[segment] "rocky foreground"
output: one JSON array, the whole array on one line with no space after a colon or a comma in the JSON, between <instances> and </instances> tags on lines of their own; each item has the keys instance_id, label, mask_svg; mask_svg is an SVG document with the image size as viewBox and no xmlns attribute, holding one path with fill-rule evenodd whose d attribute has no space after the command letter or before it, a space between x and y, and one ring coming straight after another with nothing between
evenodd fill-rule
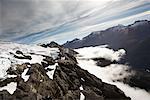
<instances>
[{"instance_id":1,"label":"rocky foreground","mask_svg":"<svg viewBox=\"0 0 150 100\"><path fill-rule=\"evenodd\" d=\"M27 53L23 53L26 51L20 51L23 50L16 47L12 50L16 52L9 52L9 55L13 58L8 57L2 58L1 56L0 62L5 61L2 59L6 59L11 60L11 65L8 69L6 75L1 75L0 84L0 100L85 100L130 100L130 98L125 96L125 94L119 89L116 86L112 85L102 82L102 80L91 74L88 71L81 68L77 65L78 63L75 57L75 55L78 53L70 49L65 48L53 42L49 44L45 45L41 45L41 48L57 48L55 57L49 54L45 55L35 52L33 54L33 50L29 50L31 51ZM38 57L43 57L42 59L35 63L36 62L30 60L33 60L33 55L39 55L35 57L38 59ZM25 60L21 63L19 61L21 60ZM10 88L14 88L13 87L15 88L10 90ZM15 59L14 61L11 59ZM1 55L2 57L2 52ZM19 64L16 63L18 62Z\"/></svg>"}]
</instances>

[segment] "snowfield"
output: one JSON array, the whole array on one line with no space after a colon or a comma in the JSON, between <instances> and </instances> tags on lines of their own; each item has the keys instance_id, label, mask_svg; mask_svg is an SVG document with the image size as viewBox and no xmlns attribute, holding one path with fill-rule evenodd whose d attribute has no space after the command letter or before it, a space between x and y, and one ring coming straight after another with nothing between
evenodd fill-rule
<instances>
[{"instance_id":1,"label":"snowfield","mask_svg":"<svg viewBox=\"0 0 150 100\"><path fill-rule=\"evenodd\" d=\"M7 73L6 72L11 66L15 66L15 64L19 64L28 63L32 64L35 63L40 63L41 65L41 61L46 57L42 57L45 55L45 56L49 56L53 58L54 59L56 59L57 58L59 53L59 49L57 48L45 48L40 46L34 45L16 44L18 43L0 43L0 80L1 78L5 78L7 77ZM14 54L18 56L23 56L19 54L16 54L17 49L18 50L20 51L25 55L31 56L32 59L31 60L27 59L19 59L14 57Z\"/></svg>"},{"instance_id":2,"label":"snowfield","mask_svg":"<svg viewBox=\"0 0 150 100\"><path fill-rule=\"evenodd\" d=\"M89 73L93 74L99 78L103 80L102 81L107 83L110 84L115 85L125 93L125 95L129 97L133 100L142 100L142 99L146 100L150 100L150 93L149 93L143 89L130 87L130 86L121 82L118 82L115 80L122 79L131 75L135 73L133 72L129 72L128 70L130 67L126 65L116 64L112 64L108 66L104 67L97 66L96 63L92 58L100 58L100 57L111 60L111 61L115 60L117 61L122 58L125 54L125 50L121 49L117 51L115 51L106 47L107 46L98 46L96 47L88 47L77 49L74 50L77 51L79 53L77 57L78 63L78 65L82 68L86 70L88 70Z\"/></svg>"},{"instance_id":3,"label":"snowfield","mask_svg":"<svg viewBox=\"0 0 150 100\"><path fill-rule=\"evenodd\" d=\"M58 48L45 48L40 46L34 45L28 45L22 44L12 43L2 42L4 43L0 43L0 79L4 79L14 77L18 77L15 75L10 75L6 72L11 66L14 70L16 66L16 64L30 63L31 64L37 63L41 64L41 63L45 57L43 56L48 56L54 58L52 59L56 59L58 57L59 53L60 52ZM5 90L6 90L11 94L13 94L16 89L17 83L14 83L12 82L8 84L6 85L8 86L0 87L0 91ZM22 80L23 78L25 82L29 79L30 75L26 75L27 71L28 73L29 68L26 68L22 74L21 73ZM52 67L53 70L52 71L48 71L48 73L47 73L50 79L53 79L53 74L55 70L56 65L52 66L49 66L50 68ZM14 57L14 55L21 57L24 55L29 56L31 56L31 59L19 59ZM16 51L20 50L23 54L17 54ZM30 67L32 66L27 66Z\"/></svg>"},{"instance_id":4,"label":"snowfield","mask_svg":"<svg viewBox=\"0 0 150 100\"><path fill-rule=\"evenodd\" d=\"M17 85L17 83L16 82L12 82L8 84L6 84L8 85L1 88L0 87L0 91L6 90L11 94L13 94L16 89Z\"/></svg>"}]
</instances>

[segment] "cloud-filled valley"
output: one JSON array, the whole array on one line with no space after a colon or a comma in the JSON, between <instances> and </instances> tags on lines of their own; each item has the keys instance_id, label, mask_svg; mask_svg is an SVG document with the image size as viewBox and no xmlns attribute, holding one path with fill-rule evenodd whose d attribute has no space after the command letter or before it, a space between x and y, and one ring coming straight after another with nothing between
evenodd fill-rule
<instances>
[{"instance_id":1,"label":"cloud-filled valley","mask_svg":"<svg viewBox=\"0 0 150 100\"><path fill-rule=\"evenodd\" d=\"M108 66L104 67L97 66L94 60L91 59L91 56L96 58L98 57L102 57L108 59L109 59L108 56L111 56L112 60L113 59L119 58L124 56L123 55L121 56L117 55L119 51L121 54L125 54L125 52L122 52L122 50L115 51L111 49L101 46L97 46L99 47L86 47L78 49L75 50L80 53L79 54L77 57L79 65L82 68L89 71L90 73L95 75L103 81L107 83L115 85L123 91L127 96L131 97L131 100L141 100L144 96L144 100L149 100L150 98L150 93L143 89L141 89L137 87L132 87L127 84L125 84L122 82L117 81L125 78L129 78L131 76L135 74L135 72L133 71L128 71L130 70L130 66L125 65L121 64L112 64ZM96 51L99 52L99 56L95 54ZM114 52L115 53L110 53L110 52ZM87 59L83 59L83 58L87 58ZM90 55L89 53L90 50ZM90 59L88 59L89 57Z\"/></svg>"}]
</instances>

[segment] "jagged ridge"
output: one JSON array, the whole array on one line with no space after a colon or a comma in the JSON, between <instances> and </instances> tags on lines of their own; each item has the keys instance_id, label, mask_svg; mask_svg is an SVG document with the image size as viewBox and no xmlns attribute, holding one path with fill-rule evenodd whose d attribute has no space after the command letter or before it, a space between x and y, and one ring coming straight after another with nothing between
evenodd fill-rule
<instances>
[{"instance_id":1,"label":"jagged ridge","mask_svg":"<svg viewBox=\"0 0 150 100\"><path fill-rule=\"evenodd\" d=\"M59 48L60 52L59 51L59 56L55 59L50 56L51 55L43 56L45 57L41 62L37 63L27 63L17 64L14 69L14 67L10 67L7 71L7 74L12 75L16 75L16 77L7 78L3 79L0 80L0 87L3 87L7 85L12 82L16 82L17 83L16 90L11 95L8 91L4 90L0 90L0 99L5 100L49 100L54 99L73 100L71 99L79 100L81 95L82 94L83 94L85 99L88 100L105 100L110 99L129 100L130 98L125 96L123 92L119 89L116 86L104 83L102 80L91 74L87 71L80 68L77 64L76 58L74 57L74 53L71 54L70 52L74 52L72 50L64 48L53 42L53 43L50 44L46 46L46 48L55 47ZM25 76L29 76L27 80L25 81L22 76L22 75L26 69L28 69L25 74ZM50 71L54 71L54 72L51 79L47 73L48 72L52 72ZM20 51L20 52L16 51L21 54L24 53Z\"/></svg>"}]
</instances>

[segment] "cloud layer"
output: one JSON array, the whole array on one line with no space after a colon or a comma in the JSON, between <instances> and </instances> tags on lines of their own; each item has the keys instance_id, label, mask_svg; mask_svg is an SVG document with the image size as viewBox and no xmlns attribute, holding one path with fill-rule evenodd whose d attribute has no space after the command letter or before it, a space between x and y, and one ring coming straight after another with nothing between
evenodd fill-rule
<instances>
[{"instance_id":1,"label":"cloud layer","mask_svg":"<svg viewBox=\"0 0 150 100\"><path fill-rule=\"evenodd\" d=\"M86 48L76 49L77 52L79 52L79 56L77 57L78 61L80 67L88 71L92 74L93 74L99 78L104 82L115 85L125 93L125 95L131 97L132 100L139 100L143 99L146 100L150 100L150 93L149 93L143 89L141 89L137 87L131 87L127 84L120 82L115 81L118 80L129 77L129 76L134 75L134 71L127 71L131 68L130 67L126 65L116 64L111 64L110 66L102 67L97 66L95 62L91 59L88 58L91 58L91 55L93 52L93 56L92 57L98 57L93 51L97 51L99 48L99 57L101 57L108 58L108 56L116 59L117 58L119 59L121 56L118 55L117 57L116 53L121 50L116 51L104 47L84 47ZM89 60L83 59L82 59L83 57L88 59ZM113 52L114 53L107 52L109 51ZM89 56L89 52L91 53ZM105 50L103 49L105 48Z\"/></svg>"},{"instance_id":2,"label":"cloud layer","mask_svg":"<svg viewBox=\"0 0 150 100\"><path fill-rule=\"evenodd\" d=\"M108 27L110 23L112 27L113 26L112 21L115 21L115 24L124 23L129 23L129 21L131 21L139 19L148 19L148 17L149 13L145 13L149 11L149 7L150 3L146 0L1 0L0 3L0 38L1 40L5 40L16 41L24 43L35 43L46 42L52 40L54 40L62 43L62 42L72 38L75 37L82 37L90 32L94 30L99 30ZM69 37L65 37L69 35ZM129 18L128 20L126 19Z\"/></svg>"},{"instance_id":3,"label":"cloud layer","mask_svg":"<svg viewBox=\"0 0 150 100\"><path fill-rule=\"evenodd\" d=\"M112 49L105 48L108 47L104 45L104 46L91 47L87 47L79 49L77 49L77 52L80 52L80 57L81 59L85 59L86 57L86 59L99 58L99 57L102 58L106 58L112 61L115 61L113 60L118 61L123 57L121 56L125 55L125 50L123 49L117 50L119 51L115 51Z\"/></svg>"}]
</instances>

